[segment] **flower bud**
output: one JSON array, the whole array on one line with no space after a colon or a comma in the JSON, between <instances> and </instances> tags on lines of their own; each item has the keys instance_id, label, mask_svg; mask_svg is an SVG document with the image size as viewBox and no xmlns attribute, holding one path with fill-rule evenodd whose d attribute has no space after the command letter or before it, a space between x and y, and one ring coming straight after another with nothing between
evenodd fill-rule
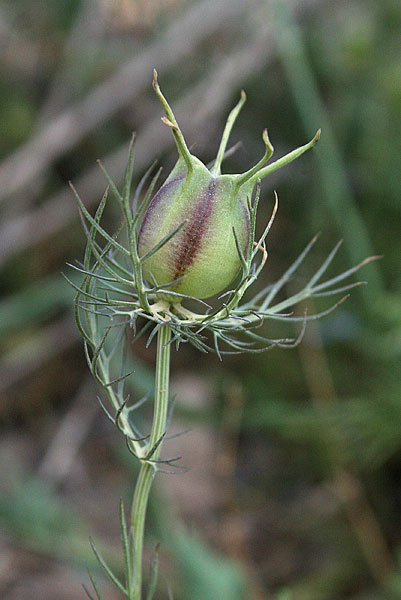
<instances>
[{"instance_id":1,"label":"flower bud","mask_svg":"<svg viewBox=\"0 0 401 600\"><path fill-rule=\"evenodd\" d=\"M172 130L180 156L173 170L163 185L150 202L144 215L138 237L138 254L142 257L182 224L181 228L160 248L145 260L143 265L145 277L156 281L158 285L165 285L178 280L169 290L201 299L217 294L226 288L239 272L241 264L237 243L243 254L247 255L250 238L250 217L248 205L258 178L262 177L291 160L308 148L304 146L279 161L262 169L274 151L264 130L265 155L257 165L242 175L222 175L220 169L231 128L245 100L244 91L239 102L229 115L215 163L210 170L198 159L190 154L172 111L160 90L155 72L153 86L165 109L167 117L162 119ZM180 301L180 296L169 296L170 301ZM310 147L318 139L314 139L306 146Z\"/></svg>"},{"instance_id":2,"label":"flower bud","mask_svg":"<svg viewBox=\"0 0 401 600\"><path fill-rule=\"evenodd\" d=\"M186 166L180 160L164 184L152 200L144 216L139 235L138 252L141 257L179 225L184 223L181 229L161 248L144 263L145 273L149 270L159 284L164 284L180 279L172 290L202 299L214 295L229 285L239 271L240 263L233 232L234 228L244 254L246 253L249 239L249 213L246 201L246 194L239 195L230 176L213 177L206 167L196 159L192 158L193 164L192 174L188 178Z\"/></svg>"}]
</instances>

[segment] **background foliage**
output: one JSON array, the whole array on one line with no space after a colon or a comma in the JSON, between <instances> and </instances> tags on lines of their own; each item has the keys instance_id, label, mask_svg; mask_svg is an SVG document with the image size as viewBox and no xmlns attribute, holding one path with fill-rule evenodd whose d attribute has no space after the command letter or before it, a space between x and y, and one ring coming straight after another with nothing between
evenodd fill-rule
<instances>
[{"instance_id":1,"label":"background foliage","mask_svg":"<svg viewBox=\"0 0 401 600\"><path fill-rule=\"evenodd\" d=\"M149 520L148 561L160 539L162 576L159 597L166 598L169 584L178 600L212 598L300 600L401 599L400 464L401 438L400 184L401 82L399 2L300 0L292 2L213 0L58 0L51 3L4 0L0 8L0 207L1 331L0 414L2 422L0 504L1 596L11 600L81 597L86 566L95 569L88 541L90 531L111 561L118 561L118 497L130 497L136 470L127 451L96 405L96 390L90 380L72 314L72 293L60 275L67 262L81 256L84 241L74 200L66 184L71 178L89 208L98 204L105 182L94 162L100 157L115 180L121 178L131 131L137 130L136 178L157 156L167 174L175 159L171 136L160 121L161 111L151 89L152 68L157 67L162 87L172 104L187 140L206 163L214 156L225 117L244 87L248 97L232 139L244 143L227 164L227 171L242 172L261 155L260 131L267 125L277 156L311 138L319 126L324 130L318 148L262 184L260 228L270 215L274 188L279 191L280 210L268 241L269 261L263 277L274 280L318 231L323 232L305 272L306 277L341 237L345 242L331 273L347 268L373 253L384 257L361 272L368 282L324 321L309 325L304 341L296 350L225 359L223 364L188 347L172 357L177 429L191 427L191 433L172 442L192 470L178 478L160 476ZM140 395L152 387L153 344L147 351L142 339L132 347L132 395ZM111 225L117 220L112 210L106 215Z\"/></svg>"}]
</instances>

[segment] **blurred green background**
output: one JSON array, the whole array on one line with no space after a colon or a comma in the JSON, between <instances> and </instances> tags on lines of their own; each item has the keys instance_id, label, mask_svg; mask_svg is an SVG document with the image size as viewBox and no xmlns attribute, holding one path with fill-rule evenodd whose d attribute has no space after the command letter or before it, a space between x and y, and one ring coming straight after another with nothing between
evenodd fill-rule
<instances>
[{"instance_id":1,"label":"blurred green background","mask_svg":"<svg viewBox=\"0 0 401 600\"><path fill-rule=\"evenodd\" d=\"M156 157L168 173L176 158L171 136L160 120L161 108L151 89L153 66L194 153L207 163L215 156L225 118L244 87L249 97L231 139L244 144L226 163L227 172L242 172L262 155L261 131L267 126L278 156L310 139L319 126L323 132L319 146L263 183L259 226L269 218L274 188L280 195L280 211L268 240L269 260L262 277L263 285L279 276L317 231L322 234L302 274L306 277L340 239L344 242L330 273L334 274L376 253L384 258L365 267L359 277L369 284L354 290L350 299L323 321L310 323L302 344L295 350L226 358L221 365L215 355L200 356L193 348L182 347L173 357L172 386L176 396L175 427L192 431L170 443L171 452L178 450L192 470L179 477L158 477L148 523L147 562L151 560L156 542L161 541L161 575L158 599L166 599L169 586L177 599L374 600L401 599L401 368L400 170L401 142L401 9L399 0L248 0L53 0L3 0L0 6L0 261L2 298L0 302L0 415L3 429L0 444L0 596L6 600L47 599L69 600L84 597L81 583L87 581L86 566L96 570L88 540L91 534L113 563L119 565L118 497L130 500L137 469L124 444L99 409L72 314L73 293L59 273L83 253L84 240L75 203L67 184L71 178L88 207L95 208L106 185L95 161L100 157L115 180L121 180L131 131L137 131L136 181ZM134 397L151 388L155 349L141 340L131 348L135 371L131 384ZM104 582L106 599L118 598ZM118 215L109 214L111 227Z\"/></svg>"}]
</instances>

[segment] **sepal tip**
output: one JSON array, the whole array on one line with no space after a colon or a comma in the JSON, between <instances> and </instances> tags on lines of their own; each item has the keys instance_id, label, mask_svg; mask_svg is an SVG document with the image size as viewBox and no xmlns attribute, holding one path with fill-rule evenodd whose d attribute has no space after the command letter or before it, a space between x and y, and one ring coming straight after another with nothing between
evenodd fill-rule
<instances>
[{"instance_id":1,"label":"sepal tip","mask_svg":"<svg viewBox=\"0 0 401 600\"><path fill-rule=\"evenodd\" d=\"M315 144L320 140L321 134L321 128L319 128L316 133L312 141L313 141L314 145Z\"/></svg>"},{"instance_id":2,"label":"sepal tip","mask_svg":"<svg viewBox=\"0 0 401 600\"><path fill-rule=\"evenodd\" d=\"M166 117L162 116L164 117L161 117L161 121L165 124L172 129L176 131L178 130L178 127L170 120Z\"/></svg>"},{"instance_id":3,"label":"sepal tip","mask_svg":"<svg viewBox=\"0 0 401 600\"><path fill-rule=\"evenodd\" d=\"M264 144L269 151L271 157L274 151L274 148L270 140L267 129L265 128L263 132L262 137Z\"/></svg>"}]
</instances>

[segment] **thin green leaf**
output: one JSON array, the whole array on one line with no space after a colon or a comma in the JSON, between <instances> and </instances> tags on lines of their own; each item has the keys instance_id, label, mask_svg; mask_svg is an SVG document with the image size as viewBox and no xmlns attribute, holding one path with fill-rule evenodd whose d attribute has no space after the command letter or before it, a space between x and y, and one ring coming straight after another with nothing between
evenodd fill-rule
<instances>
[{"instance_id":1,"label":"thin green leaf","mask_svg":"<svg viewBox=\"0 0 401 600\"><path fill-rule=\"evenodd\" d=\"M372 261L379 260L382 256L374 256L364 259L362 262L347 270L335 277L314 287L314 291L318 291L324 289L345 279L356 272L361 268Z\"/></svg>"},{"instance_id":2,"label":"thin green leaf","mask_svg":"<svg viewBox=\"0 0 401 600\"><path fill-rule=\"evenodd\" d=\"M237 234L234 227L232 229L234 237L236 247L238 255L239 255L240 261L245 272L247 270L248 266L247 262L245 258L239 242Z\"/></svg>"},{"instance_id":3,"label":"thin green leaf","mask_svg":"<svg viewBox=\"0 0 401 600\"><path fill-rule=\"evenodd\" d=\"M111 386L117 383L124 381L134 373L134 370L131 371L116 378L112 380L105 384L106 387Z\"/></svg>"},{"instance_id":4,"label":"thin green leaf","mask_svg":"<svg viewBox=\"0 0 401 600\"><path fill-rule=\"evenodd\" d=\"M100 565L103 569L110 580L126 597L128 592L118 579L113 573L97 549L92 539L90 539L90 543L93 551Z\"/></svg>"},{"instance_id":5,"label":"thin green leaf","mask_svg":"<svg viewBox=\"0 0 401 600\"><path fill-rule=\"evenodd\" d=\"M71 182L70 186L76 198L80 208L86 219L95 227L96 231L114 247L125 255L129 257L131 256L129 251L120 244L109 235L90 214L83 203Z\"/></svg>"},{"instance_id":6,"label":"thin green leaf","mask_svg":"<svg viewBox=\"0 0 401 600\"><path fill-rule=\"evenodd\" d=\"M146 453L145 460L147 460L149 459L153 456L157 449L165 438L166 432L164 432L155 443L147 454Z\"/></svg>"},{"instance_id":7,"label":"thin green leaf","mask_svg":"<svg viewBox=\"0 0 401 600\"><path fill-rule=\"evenodd\" d=\"M127 165L125 172L124 181L124 187L123 200L125 205L129 207L129 202L133 171L134 163L134 153L136 136L135 131L132 135L129 147L129 153Z\"/></svg>"},{"instance_id":8,"label":"thin green leaf","mask_svg":"<svg viewBox=\"0 0 401 600\"><path fill-rule=\"evenodd\" d=\"M106 204L108 196L108 190L107 188L96 211L94 219L98 223L100 223L101 217L104 211ZM91 251L87 244L85 249L84 262L84 267L89 271L90 257ZM94 241L96 234L96 228L92 225L91 229L87 235L88 239ZM83 220L84 223L84 219Z\"/></svg>"},{"instance_id":9,"label":"thin green leaf","mask_svg":"<svg viewBox=\"0 0 401 600\"><path fill-rule=\"evenodd\" d=\"M120 498L120 514L121 536L125 568L125 582L128 594L128 598L131 598L133 581L132 561L126 521L125 516L123 500Z\"/></svg>"},{"instance_id":10,"label":"thin green leaf","mask_svg":"<svg viewBox=\"0 0 401 600\"><path fill-rule=\"evenodd\" d=\"M135 219L138 202L140 195L145 184L150 174L153 170L155 167L158 161L154 161L146 171L140 180L136 188L132 204L132 213Z\"/></svg>"},{"instance_id":11,"label":"thin green leaf","mask_svg":"<svg viewBox=\"0 0 401 600\"><path fill-rule=\"evenodd\" d=\"M186 220L173 230L168 234L163 237L155 246L144 255L140 258L140 262L143 263L152 256L165 245L180 231L186 222Z\"/></svg>"},{"instance_id":12,"label":"thin green leaf","mask_svg":"<svg viewBox=\"0 0 401 600\"><path fill-rule=\"evenodd\" d=\"M146 348L148 348L150 345L154 337L158 332L162 325L161 323L158 323L154 328L150 334L146 344Z\"/></svg>"},{"instance_id":13,"label":"thin green leaf","mask_svg":"<svg viewBox=\"0 0 401 600\"><path fill-rule=\"evenodd\" d=\"M261 306L261 310L266 309L269 305L271 301L280 290L288 281L303 261L313 246L316 242L318 236L315 236L309 243L294 262L285 272L282 276L271 288L267 296Z\"/></svg>"},{"instance_id":14,"label":"thin green leaf","mask_svg":"<svg viewBox=\"0 0 401 600\"><path fill-rule=\"evenodd\" d=\"M107 338L112 328L108 327L105 332L100 341L97 347L95 348L92 359L92 368L94 372L96 372L97 364L99 360Z\"/></svg>"},{"instance_id":15,"label":"thin green leaf","mask_svg":"<svg viewBox=\"0 0 401 600\"><path fill-rule=\"evenodd\" d=\"M313 290L312 296L315 297L324 297L344 292L359 286L368 284L364 281L358 281L341 287L326 291L318 293L317 293Z\"/></svg>"},{"instance_id":16,"label":"thin green leaf","mask_svg":"<svg viewBox=\"0 0 401 600\"><path fill-rule=\"evenodd\" d=\"M91 594L90 593L85 584L82 584L82 586L87 596L90 600L95 600Z\"/></svg>"},{"instance_id":17,"label":"thin green leaf","mask_svg":"<svg viewBox=\"0 0 401 600\"><path fill-rule=\"evenodd\" d=\"M115 184L109 175L107 171L100 160L97 161L97 162L105 177L107 182L115 197L118 201L122 202L123 199Z\"/></svg>"},{"instance_id":18,"label":"thin green leaf","mask_svg":"<svg viewBox=\"0 0 401 600\"><path fill-rule=\"evenodd\" d=\"M97 600L105 600L103 595L100 590L94 577L90 570L88 568L88 574L97 597Z\"/></svg>"},{"instance_id":19,"label":"thin green leaf","mask_svg":"<svg viewBox=\"0 0 401 600\"><path fill-rule=\"evenodd\" d=\"M155 548L155 556L152 561L149 585L147 593L146 600L153 600L154 595L156 590L158 574L159 556L158 558L159 544Z\"/></svg>"},{"instance_id":20,"label":"thin green leaf","mask_svg":"<svg viewBox=\"0 0 401 600\"><path fill-rule=\"evenodd\" d=\"M127 279L118 274L108 263L111 262L107 256L107 254L111 247L111 243L107 244L105 248L100 252L97 247L97 246L91 238L88 238L88 244L90 247L92 252L96 259L96 263L92 269L93 272L99 264L117 281L134 288L134 283L131 279ZM122 270L120 266L120 270Z\"/></svg>"},{"instance_id":21,"label":"thin green leaf","mask_svg":"<svg viewBox=\"0 0 401 600\"><path fill-rule=\"evenodd\" d=\"M306 287L312 288L315 283L317 282L330 265L343 241L341 239L329 254L321 266L312 277L308 282Z\"/></svg>"},{"instance_id":22,"label":"thin green leaf","mask_svg":"<svg viewBox=\"0 0 401 600\"><path fill-rule=\"evenodd\" d=\"M252 254L252 258L254 258L262 246L264 241L268 234L272 226L276 216L278 209L278 197L276 192L274 192L275 198L275 203L273 209L272 214L266 227L261 237L255 247Z\"/></svg>"},{"instance_id":23,"label":"thin green leaf","mask_svg":"<svg viewBox=\"0 0 401 600\"><path fill-rule=\"evenodd\" d=\"M139 207L135 213L134 218L134 222L135 224L140 222L143 214L147 207L149 202L155 186L158 180L162 170L160 167L159 169L153 178L149 186L145 196Z\"/></svg>"},{"instance_id":24,"label":"thin green leaf","mask_svg":"<svg viewBox=\"0 0 401 600\"><path fill-rule=\"evenodd\" d=\"M115 420L105 406L99 396L97 396L97 399L100 405L107 417L114 426L115 424Z\"/></svg>"}]
</instances>

